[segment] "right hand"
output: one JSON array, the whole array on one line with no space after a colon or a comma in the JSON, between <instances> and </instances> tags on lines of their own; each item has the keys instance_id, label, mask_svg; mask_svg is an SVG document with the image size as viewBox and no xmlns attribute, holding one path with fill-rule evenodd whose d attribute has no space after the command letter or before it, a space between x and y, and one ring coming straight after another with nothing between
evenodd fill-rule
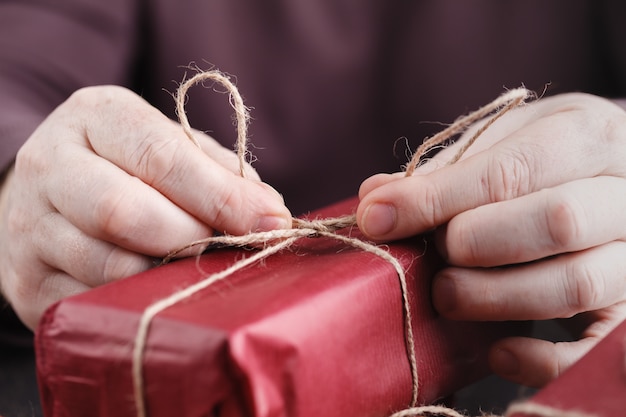
<instances>
[{"instance_id":1,"label":"right hand","mask_svg":"<svg viewBox=\"0 0 626 417\"><path fill-rule=\"evenodd\" d=\"M360 186L359 227L369 238L381 241L401 238L434 229L437 247L449 265L435 276L432 285L433 304L438 313L449 319L468 321L539 320L557 319L571 331L574 341L554 343L536 338L515 337L502 339L491 347L489 357L492 370L503 377L523 385L542 387L578 360L626 318L626 118L625 110L606 99L577 92L544 98L504 115L453 166L445 164L481 124L475 125L459 142L442 151L409 178L402 174L372 176Z\"/></svg>"},{"instance_id":2,"label":"right hand","mask_svg":"<svg viewBox=\"0 0 626 417\"><path fill-rule=\"evenodd\" d=\"M146 270L155 264L154 259L195 240L209 236L215 231L234 234L291 227L291 216L280 195L268 185L261 182L252 168L248 166L247 179L240 177L237 157L205 134L194 132L203 150L198 149L185 135L180 127L135 94L121 87L105 86L79 90L53 112L30 137L18 153L14 169L4 182L0 211L0 288L24 323L34 330L45 308L62 298Z\"/></svg>"}]
</instances>

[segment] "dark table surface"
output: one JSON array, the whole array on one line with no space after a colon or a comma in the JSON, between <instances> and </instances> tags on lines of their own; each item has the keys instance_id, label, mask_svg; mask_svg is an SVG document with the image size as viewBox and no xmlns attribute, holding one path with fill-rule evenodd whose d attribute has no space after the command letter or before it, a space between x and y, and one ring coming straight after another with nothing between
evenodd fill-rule
<instances>
[{"instance_id":1,"label":"dark table surface","mask_svg":"<svg viewBox=\"0 0 626 417\"><path fill-rule=\"evenodd\" d=\"M34 353L32 349L24 348L2 348L0 351L0 416L5 417L38 417L42 415L39 399L35 368Z\"/></svg>"}]
</instances>

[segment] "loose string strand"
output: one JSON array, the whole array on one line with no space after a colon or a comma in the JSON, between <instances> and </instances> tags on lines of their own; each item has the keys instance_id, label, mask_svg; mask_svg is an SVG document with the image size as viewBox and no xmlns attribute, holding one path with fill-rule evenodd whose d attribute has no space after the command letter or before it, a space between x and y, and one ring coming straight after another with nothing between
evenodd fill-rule
<instances>
[{"instance_id":1,"label":"loose string strand","mask_svg":"<svg viewBox=\"0 0 626 417\"><path fill-rule=\"evenodd\" d=\"M352 214L343 216L323 219L317 219L311 220L296 218L292 218L292 229L283 229L261 232L251 232L245 235L238 236L232 235L218 235L197 240L177 249L172 251L162 260L161 264L166 264L176 257L182 252L188 249L200 246L206 248L217 246L225 246L242 247L260 243L267 243L273 240L295 237L303 238L306 237L316 237L321 232L327 232L331 233L341 229L356 226L356 215Z\"/></svg>"},{"instance_id":2,"label":"loose string strand","mask_svg":"<svg viewBox=\"0 0 626 417\"><path fill-rule=\"evenodd\" d=\"M465 130L474 123L492 113L495 112L494 116L488 120L458 152L447 164L452 164L458 161L465 152L476 140L489 127L499 118L512 109L520 105L533 94L525 88L521 87L508 91L490 103L458 119L450 126L424 141L417 149L406 168L405 176L411 176L419 164L423 156L435 147L441 145L454 136Z\"/></svg>"},{"instance_id":3,"label":"loose string strand","mask_svg":"<svg viewBox=\"0 0 626 417\"><path fill-rule=\"evenodd\" d=\"M509 111L518 106L528 98L528 92L525 88L520 90L513 90L510 99L511 101L499 111L495 113L492 117L475 132L470 139L463 144L453 158L448 161L446 165L451 165L457 162L482 134L497 120Z\"/></svg>"}]
</instances>

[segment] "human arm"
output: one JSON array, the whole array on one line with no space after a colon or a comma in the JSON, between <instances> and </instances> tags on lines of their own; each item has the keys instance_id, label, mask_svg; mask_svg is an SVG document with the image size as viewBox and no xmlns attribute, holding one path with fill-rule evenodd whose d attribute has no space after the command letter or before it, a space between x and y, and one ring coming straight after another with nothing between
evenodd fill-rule
<instances>
[{"instance_id":1,"label":"human arm","mask_svg":"<svg viewBox=\"0 0 626 417\"><path fill-rule=\"evenodd\" d=\"M494 371L508 378L527 385L540 386L556 376L581 356L612 328L626 317L626 281L624 277L626 204L626 111L608 100L582 94L567 94L541 100L506 114L475 143L461 161L451 166L442 165L455 151L454 146L445 150L408 179L398 175L379 175L366 180L361 187L357 217L361 228L370 238L381 241L408 236L435 228L439 249L451 265L436 276L433 285L433 302L438 311L448 318L468 320L532 320L565 318L579 340L571 343L554 343L526 338L506 339L492 347L490 358Z\"/></svg>"}]
</instances>

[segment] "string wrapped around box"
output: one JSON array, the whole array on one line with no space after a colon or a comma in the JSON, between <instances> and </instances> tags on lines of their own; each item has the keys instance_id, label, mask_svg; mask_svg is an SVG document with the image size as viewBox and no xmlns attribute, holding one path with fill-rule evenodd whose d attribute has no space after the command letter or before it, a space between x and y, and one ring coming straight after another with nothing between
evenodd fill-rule
<instances>
[{"instance_id":1,"label":"string wrapped around box","mask_svg":"<svg viewBox=\"0 0 626 417\"><path fill-rule=\"evenodd\" d=\"M146 417L142 368L143 354L151 321L157 314L217 282L228 278L232 273L289 247L299 238L325 237L338 240L347 245L352 246L380 257L394 266L400 282L405 318L405 328L406 348L412 376L412 395L408 410L395 414L398 417L410 414L436 413L456 417L458 413L445 407L433 406L417 407L419 384L411 318L411 310L408 300L408 293L405 275L402 267L396 259L380 247L362 240L334 233L338 230L356 226L356 216L354 214L340 217L314 220L293 219L293 228L266 232L255 232L240 236L223 235L211 237L197 241L171 252L163 261L167 262L182 252L190 248L200 246L204 248L214 245L239 247L263 244L264 248L253 255L239 261L223 271L210 275L205 279L149 306L142 316L137 334L133 356L133 375L137 416ZM456 154L448 163L452 164L458 161L465 152L496 120L509 111L525 102L532 95L526 88L518 88L507 92L489 104L459 119L449 127L425 141L416 151L407 167L405 175L411 176L424 155L430 150L444 143L477 121L495 112L463 145ZM217 70L200 71L180 85L176 96L177 114L186 136L199 147L199 143L195 138L184 108L188 90L194 85L208 80L218 83L226 89L230 96L231 105L235 111L237 130L236 150L238 155L240 175L246 178L247 132L249 114L237 89L226 75Z\"/></svg>"}]
</instances>

